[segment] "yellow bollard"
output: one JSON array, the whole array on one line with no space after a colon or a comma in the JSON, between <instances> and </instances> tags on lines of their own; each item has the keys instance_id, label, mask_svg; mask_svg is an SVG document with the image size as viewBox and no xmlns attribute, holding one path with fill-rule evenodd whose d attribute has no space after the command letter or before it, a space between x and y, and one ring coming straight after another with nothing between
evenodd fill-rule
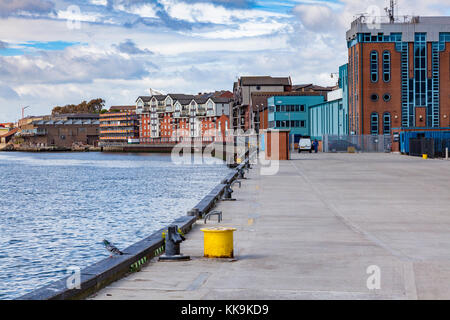
<instances>
[{"instance_id":1,"label":"yellow bollard","mask_svg":"<svg viewBox=\"0 0 450 320\"><path fill-rule=\"evenodd\" d=\"M426 154L424 154L422 155L423 159L428 159L428 155Z\"/></svg>"},{"instance_id":2,"label":"yellow bollard","mask_svg":"<svg viewBox=\"0 0 450 320\"><path fill-rule=\"evenodd\" d=\"M200 229L204 234L204 257L213 258L234 258L233 237L233 232L237 230L234 228L225 228L217 227L219 228L214 228Z\"/></svg>"}]
</instances>

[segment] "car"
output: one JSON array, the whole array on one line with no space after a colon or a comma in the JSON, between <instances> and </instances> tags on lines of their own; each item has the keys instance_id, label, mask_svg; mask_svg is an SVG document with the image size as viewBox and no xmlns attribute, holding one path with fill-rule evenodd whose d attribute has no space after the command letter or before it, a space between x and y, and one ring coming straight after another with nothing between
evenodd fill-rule
<instances>
[{"instance_id":1,"label":"car","mask_svg":"<svg viewBox=\"0 0 450 320\"><path fill-rule=\"evenodd\" d=\"M312 143L310 138L308 137L301 137L298 144L298 152L300 153L303 151L309 151L309 153L312 153Z\"/></svg>"},{"instance_id":2,"label":"car","mask_svg":"<svg viewBox=\"0 0 450 320\"><path fill-rule=\"evenodd\" d=\"M345 140L335 140L329 142L328 147L329 152L347 152L349 147L351 147L355 148L356 151L360 151L361 149L358 145L351 143Z\"/></svg>"}]
</instances>

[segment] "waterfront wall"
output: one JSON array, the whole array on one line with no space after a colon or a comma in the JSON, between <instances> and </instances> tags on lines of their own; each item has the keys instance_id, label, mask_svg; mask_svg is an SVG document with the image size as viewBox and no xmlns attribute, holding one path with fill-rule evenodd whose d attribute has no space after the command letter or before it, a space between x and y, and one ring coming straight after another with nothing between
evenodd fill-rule
<instances>
[{"instance_id":1,"label":"waterfront wall","mask_svg":"<svg viewBox=\"0 0 450 320\"><path fill-rule=\"evenodd\" d=\"M73 300L86 298L106 286L130 273L138 271L148 262L152 259L164 253L165 247L162 232L168 228L164 228L157 231L148 237L134 244L123 250L124 255L104 259L96 263L81 270L81 281L80 288L69 289L67 285L70 276L60 279L18 298L17 300ZM197 219L201 218L210 211L221 198L224 192L225 187L236 179L238 175L238 170L243 168L246 164L248 160L246 160L235 170L229 174L198 203L194 208L189 211L187 216L181 217L171 223L176 225L181 229L183 233L188 233ZM194 215L188 215L194 213Z\"/></svg>"}]
</instances>

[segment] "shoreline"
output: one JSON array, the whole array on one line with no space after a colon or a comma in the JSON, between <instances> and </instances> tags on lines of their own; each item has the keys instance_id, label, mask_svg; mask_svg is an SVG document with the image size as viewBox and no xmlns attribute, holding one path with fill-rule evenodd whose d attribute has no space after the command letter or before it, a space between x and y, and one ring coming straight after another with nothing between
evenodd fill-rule
<instances>
[{"instance_id":1,"label":"shoreline","mask_svg":"<svg viewBox=\"0 0 450 320\"><path fill-rule=\"evenodd\" d=\"M152 259L164 253L165 251L163 238L160 236L167 227L155 232L146 238L134 244L123 250L124 255L111 258L106 258L82 269L80 274L81 282L79 288L68 288L67 284L74 276L67 276L59 280L54 281L49 284L34 290L29 293L14 299L15 300L64 300L83 299L97 292L108 285L130 274L138 271ZM185 234L191 230L193 224L211 210L221 198L227 185L234 181L237 177L239 168L243 168L246 162L243 162L237 169L232 171L195 206L191 210L187 211L187 215L174 220L170 225L176 224Z\"/></svg>"}]
</instances>

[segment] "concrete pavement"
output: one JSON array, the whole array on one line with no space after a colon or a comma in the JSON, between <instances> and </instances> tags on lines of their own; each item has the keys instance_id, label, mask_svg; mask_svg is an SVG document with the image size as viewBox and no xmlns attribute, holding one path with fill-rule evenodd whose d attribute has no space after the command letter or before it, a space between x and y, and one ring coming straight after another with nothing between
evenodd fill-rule
<instances>
[{"instance_id":1,"label":"concrete pavement","mask_svg":"<svg viewBox=\"0 0 450 320\"><path fill-rule=\"evenodd\" d=\"M116 282L94 295L90 299L450 299L450 161L422 159L392 154L319 154L295 154L293 160L281 162L278 174L271 176L260 176L258 167L254 167L240 189L235 186L235 202L220 202L216 208L223 211L223 222L219 225L235 227L235 260L214 260L203 258L203 221L198 221L182 246L182 252L193 257L189 262L160 262L153 260L140 271ZM366 272L370 266L380 271L380 289L370 290L367 285L368 278L373 279L373 275ZM207 226L218 226L214 216Z\"/></svg>"}]
</instances>

